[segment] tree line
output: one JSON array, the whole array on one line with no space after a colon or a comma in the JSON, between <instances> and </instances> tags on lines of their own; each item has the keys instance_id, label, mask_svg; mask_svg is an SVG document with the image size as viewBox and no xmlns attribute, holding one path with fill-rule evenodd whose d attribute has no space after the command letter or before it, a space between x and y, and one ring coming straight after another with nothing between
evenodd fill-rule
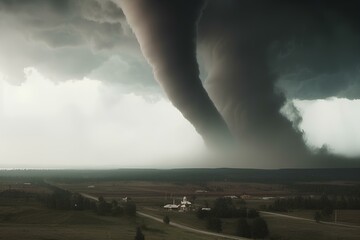
<instances>
[{"instance_id":1,"label":"tree line","mask_svg":"<svg viewBox=\"0 0 360 240\"><path fill-rule=\"evenodd\" d=\"M216 199L210 211L205 211L200 208L197 212L197 217L200 219L209 218L207 217L228 218L241 218L239 217L248 218L252 218L259 217L259 214L257 210L252 208L248 208L244 206L237 208L232 199L230 198L220 198Z\"/></svg>"},{"instance_id":2,"label":"tree line","mask_svg":"<svg viewBox=\"0 0 360 240\"><path fill-rule=\"evenodd\" d=\"M235 233L238 236L244 237L261 238L266 238L269 234L267 224L265 220L259 216L259 213L256 209L244 207L237 208L232 199L228 198L219 198L215 200L215 201L210 211L206 210L198 209L197 213L197 217L200 219L206 220L206 225L207 229L218 232L222 232L222 219L227 218L239 218L236 226Z\"/></svg>"},{"instance_id":3,"label":"tree line","mask_svg":"<svg viewBox=\"0 0 360 240\"><path fill-rule=\"evenodd\" d=\"M325 194L320 197L307 197L299 196L290 198L276 199L273 204L268 205L265 209L272 211L280 211L284 212L295 209L320 210L326 210L331 213L333 209L349 209L356 210L360 209L360 198L351 196L349 197L342 196L338 197L339 196L334 196L330 198L328 195Z\"/></svg>"},{"instance_id":4,"label":"tree line","mask_svg":"<svg viewBox=\"0 0 360 240\"><path fill-rule=\"evenodd\" d=\"M59 188L55 188L51 194L47 194L39 196L39 200L47 207L51 209L66 210L91 210L95 211L99 215L104 215L119 216L123 215L134 216L136 213L136 204L130 200L125 202L120 203L114 199L110 202L106 201L101 195L97 201L87 198L78 193L73 193L69 191Z\"/></svg>"}]
</instances>

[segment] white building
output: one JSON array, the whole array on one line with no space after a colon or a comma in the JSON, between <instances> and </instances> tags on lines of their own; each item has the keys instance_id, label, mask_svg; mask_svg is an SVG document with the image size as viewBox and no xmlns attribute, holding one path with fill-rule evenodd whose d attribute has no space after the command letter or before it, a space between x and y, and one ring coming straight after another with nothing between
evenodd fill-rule
<instances>
[{"instance_id":1,"label":"white building","mask_svg":"<svg viewBox=\"0 0 360 240\"><path fill-rule=\"evenodd\" d=\"M182 212L187 211L191 209L191 202L187 200L188 199L184 196L180 203L181 204L175 204L175 200L174 199L172 204L165 204L163 208L167 210L178 210Z\"/></svg>"},{"instance_id":2,"label":"white building","mask_svg":"<svg viewBox=\"0 0 360 240\"><path fill-rule=\"evenodd\" d=\"M232 196L224 196L224 198L237 199L238 199L238 197L234 195L230 195Z\"/></svg>"},{"instance_id":3,"label":"white building","mask_svg":"<svg viewBox=\"0 0 360 240\"><path fill-rule=\"evenodd\" d=\"M180 206L180 205L175 204L175 200L174 199L172 204L168 204L164 205L164 207L163 208L167 210L178 210Z\"/></svg>"},{"instance_id":4,"label":"white building","mask_svg":"<svg viewBox=\"0 0 360 240\"><path fill-rule=\"evenodd\" d=\"M192 204L191 202L187 200L186 196L184 196L181 202L180 207L180 211L187 211L191 209L191 204Z\"/></svg>"}]
</instances>

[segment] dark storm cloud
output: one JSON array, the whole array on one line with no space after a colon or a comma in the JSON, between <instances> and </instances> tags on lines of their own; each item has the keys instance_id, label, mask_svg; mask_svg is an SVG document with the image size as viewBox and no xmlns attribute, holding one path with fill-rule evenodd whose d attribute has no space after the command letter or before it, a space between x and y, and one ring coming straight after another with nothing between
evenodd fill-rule
<instances>
[{"instance_id":1,"label":"dark storm cloud","mask_svg":"<svg viewBox=\"0 0 360 240\"><path fill-rule=\"evenodd\" d=\"M284 44L274 43L271 50L272 64L273 69L279 72L280 76L278 85L285 90L289 98L313 99L334 96L352 98L360 98L360 92L358 91L352 91L354 86L359 90L360 66L360 39L359 28L352 27L347 20L342 17L340 21L334 22L329 33L325 33L318 32L310 35L310 37L300 36L291 40Z\"/></svg>"},{"instance_id":2,"label":"dark storm cloud","mask_svg":"<svg viewBox=\"0 0 360 240\"><path fill-rule=\"evenodd\" d=\"M153 68L154 75L164 89L170 100L193 125L202 136L207 144L213 147L222 143L223 141L231 138L226 125L222 118L214 106L203 87L199 77L199 70L196 57L196 23L201 11L203 5L203 1L194 1L188 2L180 0L169 1L165 0L125 0L120 2L128 21L132 27L139 42L143 53Z\"/></svg>"},{"instance_id":3,"label":"dark storm cloud","mask_svg":"<svg viewBox=\"0 0 360 240\"><path fill-rule=\"evenodd\" d=\"M341 94L348 95L349 86L357 85L358 66L360 57L355 50L359 48L359 28L357 10L360 5L352 0L342 4L338 1L266 1L262 0L220 1L213 0L208 2L199 23L199 48L207 74L205 84L211 98L226 120L232 131L237 137L243 149L262 149L265 153L270 153L276 158L288 152L287 159L291 154L295 160L309 155L302 138L302 133L295 130L292 125L279 111L285 103L286 97L303 96L321 97ZM206 139L206 125L209 114L207 108L212 108L212 102L200 100L206 95L197 80L198 66L194 56L194 43L188 41L194 39L194 19L192 14L198 6L192 2L181 3L181 7L165 1L123 1L125 13L137 36L144 54L152 65L156 76L173 102ZM313 85L312 92L308 92L308 85ZM295 48L288 48L295 41ZM193 118L194 113L200 115ZM199 102L201 107L193 102ZM287 85L289 90L283 89Z\"/></svg>"},{"instance_id":4,"label":"dark storm cloud","mask_svg":"<svg viewBox=\"0 0 360 240\"><path fill-rule=\"evenodd\" d=\"M124 46L133 41L126 31L126 23L122 11L114 2L107 0L103 1L91 0L65 0L61 1L53 0L34 0L36 1L17 0L13 1L9 0L2 0L0 3L0 13L14 19L17 23L19 27L24 27L20 30L28 34L31 39L44 42L50 47L77 46L87 44L96 49L106 49Z\"/></svg>"},{"instance_id":5,"label":"dark storm cloud","mask_svg":"<svg viewBox=\"0 0 360 240\"><path fill-rule=\"evenodd\" d=\"M288 159L304 158L308 153L302 139L302 133L294 130L293 125L278 112L286 101L284 92L288 98L301 97L320 98L334 96L359 97L360 95L351 90L355 86L359 86L360 46L359 36L360 19L355 9L359 9L359 3L354 1L348 1L344 3L337 1L225 1L209 1L199 24L199 40L200 51L207 74L205 84L210 96L243 146L253 145L264 152L273 153L275 157L289 153Z\"/></svg>"},{"instance_id":6,"label":"dark storm cloud","mask_svg":"<svg viewBox=\"0 0 360 240\"><path fill-rule=\"evenodd\" d=\"M159 90L157 85L154 81L150 68L142 56L139 47L120 7L112 1L108 0L37 0L33 1L23 0L0 0L0 31L2 36L0 40L0 66L2 72L8 76L8 81L15 84L23 82L23 68L33 66L52 80L59 81L76 78L80 79L86 76L112 83L119 83L128 91L137 91L141 94L158 94Z\"/></svg>"},{"instance_id":7,"label":"dark storm cloud","mask_svg":"<svg viewBox=\"0 0 360 240\"><path fill-rule=\"evenodd\" d=\"M111 0L13 0L0 0L0 29L11 21L13 30L25 35L25 42L45 43L50 52L45 52L44 47L37 51L19 48L19 56L0 62L7 70L24 60L21 69L35 59L39 63L37 67L50 66L50 72L59 69L68 77L89 75L104 79L117 79L125 76L127 85L145 78L150 82L149 71L138 58L138 46L124 16L124 12L136 35L144 55L152 66L154 74L172 102L195 127L207 142L216 145L229 135L227 127L218 111L222 114L233 134L237 137L243 157L248 157L247 152L256 152L259 158L268 157L281 162L285 151L287 155L286 159L296 160L308 155L302 139L302 133L295 130L291 123L279 113L286 100L294 98L313 99L337 96L360 99L360 28L359 1L303 0L286 1L282 0L209 0L203 9L202 1L160 0L119 0L124 11ZM197 49L200 54L200 63L205 70L204 79L205 91L199 78L199 69L195 53ZM297 123L302 122L295 108L288 108L294 115ZM112 54L125 54L132 57L113 58ZM7 39L15 45L20 38ZM124 66L130 66L114 71L119 64ZM2 53L0 43L0 54L8 53L5 47ZM5 33L0 41L8 37ZM25 61L27 55L32 61Z\"/></svg>"}]
</instances>

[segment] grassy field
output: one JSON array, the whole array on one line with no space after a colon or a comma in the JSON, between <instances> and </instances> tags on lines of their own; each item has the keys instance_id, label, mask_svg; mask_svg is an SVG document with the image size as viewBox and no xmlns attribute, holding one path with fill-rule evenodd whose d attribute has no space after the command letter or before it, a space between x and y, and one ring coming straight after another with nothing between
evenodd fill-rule
<instances>
[{"instance_id":1,"label":"grassy field","mask_svg":"<svg viewBox=\"0 0 360 240\"><path fill-rule=\"evenodd\" d=\"M350 228L346 227L332 226L314 222L303 221L299 220L295 220L267 215L263 215L268 224L272 236L276 236L283 237L280 239L297 240L306 240L310 239L315 240L321 240L325 239L332 240L354 240L359 239L360 235L360 228Z\"/></svg>"},{"instance_id":2,"label":"grassy field","mask_svg":"<svg viewBox=\"0 0 360 240\"><path fill-rule=\"evenodd\" d=\"M359 225L360 227L360 210L337 210L337 222L350 223L350 224ZM316 210L295 210L288 212L284 213L284 214L292 216L301 217L306 218L313 219L315 214ZM335 218L335 213L334 213L325 221L331 221L333 222Z\"/></svg>"},{"instance_id":3,"label":"grassy field","mask_svg":"<svg viewBox=\"0 0 360 240\"><path fill-rule=\"evenodd\" d=\"M218 196L247 194L253 196L253 199L247 200L247 207L254 208L258 208L262 205L271 203L274 200L264 200L259 198L262 196L280 196L289 194L289 190L280 185L274 184L246 183L220 182L213 182L197 184L188 184L147 182L122 181L118 182L86 182L73 184L65 183L56 184L62 187L75 191L88 193L97 196L103 195L109 199L120 199L121 197L128 196L132 197L142 211L161 218L169 214L171 221L195 228L206 230L206 224L204 220L199 220L194 212L184 213L163 211L162 206L166 203L171 203L171 199L175 198L178 203L182 196L196 196L195 205L203 206L206 201L211 206L213 202ZM292 220L270 216L264 216L268 223L271 235L278 239L284 239L301 240L305 239L320 240L344 239L353 240L360 239L360 228L351 228L332 226L297 220ZM338 212L338 221L359 224L360 220L360 211L343 210ZM236 223L236 219L222 219L223 225L223 233L231 235L235 233ZM302 210L297 210L286 214L313 219L314 211ZM209 192L198 194L194 194L197 189L207 189ZM87 186L95 186L90 188Z\"/></svg>"},{"instance_id":4,"label":"grassy field","mask_svg":"<svg viewBox=\"0 0 360 240\"><path fill-rule=\"evenodd\" d=\"M161 240L159 239L174 240L180 239L191 240L222 239L199 234L191 233L165 224L156 222L142 217L131 217L125 216L119 217L99 216L92 211L74 211L56 210L48 209L43 206L35 199L31 198L27 199L23 198L6 198L0 197L0 239L7 240L16 240L20 239L35 240L75 240L122 239L134 239L136 226L141 226L144 234L147 240ZM20 190L32 192L42 188L34 184Z\"/></svg>"},{"instance_id":5,"label":"grassy field","mask_svg":"<svg viewBox=\"0 0 360 240\"><path fill-rule=\"evenodd\" d=\"M314 222L309 222L305 221L288 219L279 217L264 215L269 227L270 235L279 239L304 240L312 239L313 240L341 240L339 239L348 240L357 240L360 236L360 228L354 228L331 226ZM168 215L172 221L201 229L206 229L205 221L197 219L195 213L184 213L163 211L157 208L150 208L146 207L143 211L158 217L162 217ZM235 234L236 224L236 219L222 219L223 225L223 233L232 235ZM359 215L355 215L359 212L355 212L350 215L355 219L359 219ZM309 216L309 213L302 214L298 212L297 216L301 216L305 217Z\"/></svg>"},{"instance_id":6,"label":"grassy field","mask_svg":"<svg viewBox=\"0 0 360 240\"><path fill-rule=\"evenodd\" d=\"M22 180L1 180L0 183L0 192L6 190L10 189L15 190L28 192L37 193L41 193L50 192L49 189L36 183L31 182Z\"/></svg>"},{"instance_id":7,"label":"grassy field","mask_svg":"<svg viewBox=\"0 0 360 240\"><path fill-rule=\"evenodd\" d=\"M0 198L0 239L8 240L17 239L67 240L98 239L134 239L136 226L143 226L146 239L186 240L221 239L216 237L192 233L142 217L109 217L99 216L91 211L72 211L50 210L43 207L40 203L33 199L19 199L5 200ZM258 208L262 205L271 203L272 200L261 199L262 196L284 196L290 193L287 188L277 184L220 182L196 183L162 182L130 181L89 181L76 182L51 182L57 186L75 192L86 193L96 197L103 196L109 201L113 199L121 201L123 197L131 197L141 211L162 218L168 214L171 221L195 228L205 230L206 222L197 218L195 212L180 213L164 211L162 206L167 203L171 203L174 198L178 203L183 196L187 196L189 200L194 202L196 206L204 206L206 202L211 206L214 200L218 197L228 195L239 195L246 194L254 197L247 201L247 207ZM275 239L308 240L355 240L360 239L360 228L353 228L341 227L265 215L264 217L268 223L271 236ZM46 185L13 180L0 182L0 191L10 189L36 193L49 191ZM338 212L338 221L360 225L360 211L342 210ZM223 233L231 235L235 233L236 219L222 219L223 225ZM296 210L285 214L313 219L314 211ZM197 195L196 190L207 190ZM234 200L235 204L240 205L240 200Z\"/></svg>"},{"instance_id":8,"label":"grassy field","mask_svg":"<svg viewBox=\"0 0 360 240\"><path fill-rule=\"evenodd\" d=\"M1 232L0 239L12 240L25 239L31 240L40 239L57 240L86 239L90 240L95 239L134 239L135 233L135 226L144 223L148 226L143 232L147 239L167 239L171 240L182 239L196 239L200 240L207 239L219 239L186 232L164 224L148 221L141 218L137 218L133 220L126 219L106 220L104 219L97 221L97 223L86 223L87 214L83 216L70 216L64 215L56 222L49 224L45 221L41 223L24 224L11 222L0 224L0 230ZM68 218L74 221L63 221L64 218ZM107 223L99 223L105 220Z\"/></svg>"},{"instance_id":9,"label":"grassy field","mask_svg":"<svg viewBox=\"0 0 360 240\"><path fill-rule=\"evenodd\" d=\"M140 217L109 217L99 216L90 211L68 211L52 210L46 209L33 203L28 206L24 202L22 205L4 206L0 208L0 239L9 240L27 239L28 240L38 239L47 240L76 240L109 239L133 239L135 235L135 230L136 226L143 226L143 232L147 239L165 239L169 240L184 239L193 239L197 240L214 239L220 239L198 234L190 233L165 224L159 223Z\"/></svg>"}]
</instances>

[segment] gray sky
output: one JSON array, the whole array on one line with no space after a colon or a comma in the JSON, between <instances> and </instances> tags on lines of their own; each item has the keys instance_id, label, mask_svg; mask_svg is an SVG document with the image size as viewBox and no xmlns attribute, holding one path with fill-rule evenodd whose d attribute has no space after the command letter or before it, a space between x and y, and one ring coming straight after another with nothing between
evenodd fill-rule
<instances>
[{"instance_id":1,"label":"gray sky","mask_svg":"<svg viewBox=\"0 0 360 240\"><path fill-rule=\"evenodd\" d=\"M111 1L82 0L56 1L0 1L0 167L154 167L158 168L187 167L272 167L250 162L243 155L238 162L206 162L208 154L203 140L193 126L169 100L153 75L151 67L143 56L137 40L126 20L124 13L117 4ZM299 65L300 72L290 63L294 58L306 63L306 51L311 52L311 47L301 51L302 46L295 43L295 47L290 45L280 50L284 53L274 58L272 67L282 72L276 85L286 96L287 104L293 103L303 120L294 128L304 132L303 139L313 152L325 145L331 153L349 157L360 157L360 103L358 92L359 69L355 67L317 74L318 69ZM203 78L211 74L208 64L198 54ZM281 112L295 123L297 119L286 105ZM358 44L357 39L348 37L344 45ZM341 86L336 82L341 79L348 84ZM204 42L201 38L199 51L203 51ZM320 91L333 82L334 87ZM354 34L349 30L344 30L345 34ZM301 84L296 83L298 78L302 78ZM207 16L204 12L204 22Z\"/></svg>"}]
</instances>

